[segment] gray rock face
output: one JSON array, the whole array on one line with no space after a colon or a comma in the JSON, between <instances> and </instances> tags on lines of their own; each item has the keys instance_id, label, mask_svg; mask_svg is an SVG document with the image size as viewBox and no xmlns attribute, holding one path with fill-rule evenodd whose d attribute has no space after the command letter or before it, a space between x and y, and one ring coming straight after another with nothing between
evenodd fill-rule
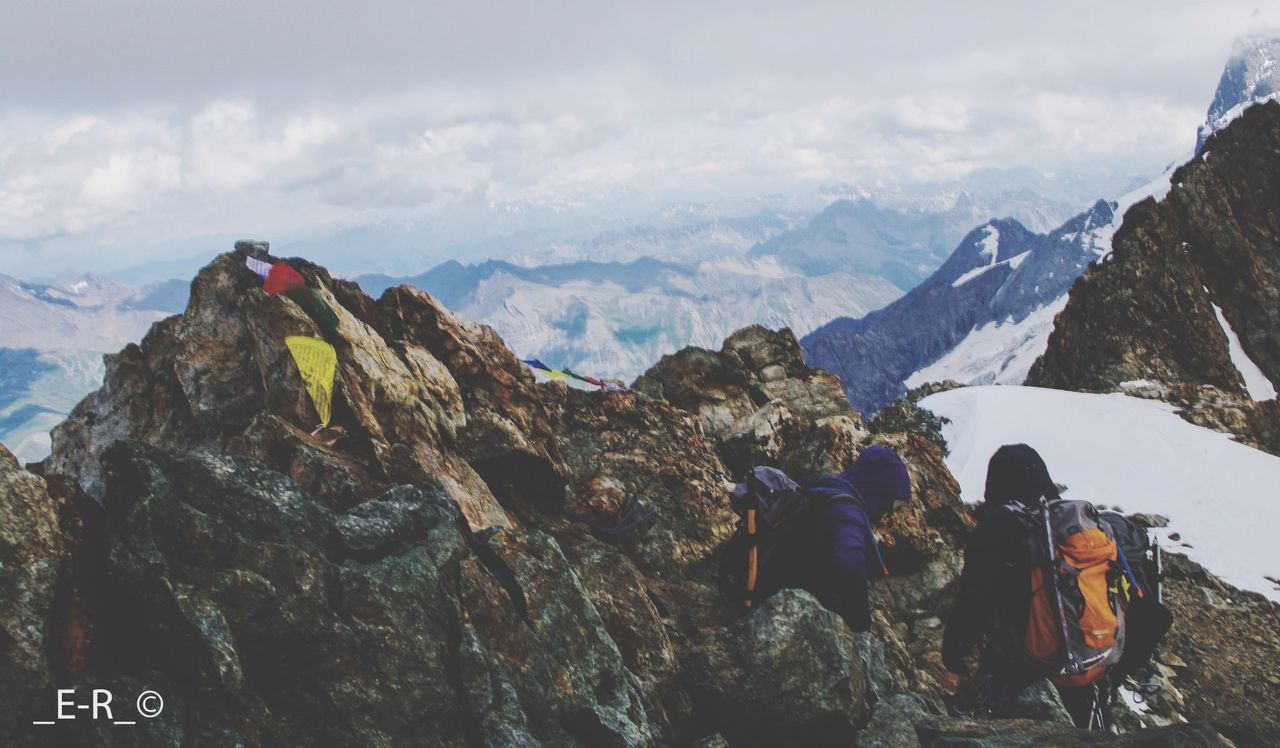
<instances>
[{"instance_id":1,"label":"gray rock face","mask_svg":"<svg viewBox=\"0 0 1280 748\"><path fill-rule=\"evenodd\" d=\"M810 594L796 590L786 590L770 598L755 611L713 635L692 651L694 700L708 724L723 733L735 745L776 745L789 742L812 745L850 744L865 709L863 667L855 639L838 616L822 608Z\"/></svg>"},{"instance_id":2,"label":"gray rock face","mask_svg":"<svg viewBox=\"0 0 1280 748\"><path fill-rule=\"evenodd\" d=\"M655 734L615 645L554 540L544 534L494 529L472 539L456 503L442 493L403 486L339 514L302 492L287 478L250 460L220 457L179 457L141 445L120 443L104 454L108 517L112 530L108 566L128 609L133 658L166 676L189 712L186 728L207 738L220 731L252 744L377 744L466 745L476 733L497 741L522 733L532 740L591 744L597 736L613 736L627 745L649 744Z\"/></svg>"},{"instance_id":3,"label":"gray rock face","mask_svg":"<svg viewBox=\"0 0 1280 748\"><path fill-rule=\"evenodd\" d=\"M58 524L58 507L41 479L23 470L9 451L0 445L0 737L13 732L36 703L37 695L51 695L54 678L47 659L46 625L54 603L55 588L64 551L63 543Z\"/></svg>"},{"instance_id":4,"label":"gray rock face","mask_svg":"<svg viewBox=\"0 0 1280 748\"><path fill-rule=\"evenodd\" d=\"M1002 716L1010 718L1021 718L1052 722L1068 725L1074 724L1057 690L1046 680L1041 680L1018 693L1002 711Z\"/></svg>"},{"instance_id":5,"label":"gray rock face","mask_svg":"<svg viewBox=\"0 0 1280 748\"><path fill-rule=\"evenodd\" d=\"M915 723L923 719L926 712L918 697L911 695L899 694L880 701L874 706L870 721L859 733L857 743L858 748L916 748L921 745L915 730Z\"/></svg>"}]
</instances>

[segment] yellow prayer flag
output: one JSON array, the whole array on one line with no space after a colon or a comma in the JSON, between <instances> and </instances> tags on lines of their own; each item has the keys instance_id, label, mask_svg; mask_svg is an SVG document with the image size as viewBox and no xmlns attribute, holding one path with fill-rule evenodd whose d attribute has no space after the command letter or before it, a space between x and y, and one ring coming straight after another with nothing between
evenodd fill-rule
<instances>
[{"instance_id":1,"label":"yellow prayer flag","mask_svg":"<svg viewBox=\"0 0 1280 748\"><path fill-rule=\"evenodd\" d=\"M322 426L328 427L331 417L331 405L337 362L335 349L328 343L317 338L302 336L289 336L285 341L293 356L305 385L320 418Z\"/></svg>"}]
</instances>

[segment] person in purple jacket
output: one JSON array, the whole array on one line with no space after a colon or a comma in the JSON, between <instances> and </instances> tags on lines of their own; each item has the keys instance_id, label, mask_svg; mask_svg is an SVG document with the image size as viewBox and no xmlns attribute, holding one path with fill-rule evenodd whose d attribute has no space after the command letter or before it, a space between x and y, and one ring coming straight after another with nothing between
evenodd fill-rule
<instances>
[{"instance_id":1,"label":"person in purple jacket","mask_svg":"<svg viewBox=\"0 0 1280 748\"><path fill-rule=\"evenodd\" d=\"M798 586L814 594L825 607L841 616L854 631L866 631L870 626L869 582L871 577L888 574L875 541L872 526L882 516L911 498L911 484L905 463L892 449L879 445L871 445L863 450L854 464L839 474L813 476L802 483L804 488L819 495L826 494L826 500L815 510L811 532L801 534L806 547L792 549L799 568L793 568Z\"/></svg>"}]
</instances>

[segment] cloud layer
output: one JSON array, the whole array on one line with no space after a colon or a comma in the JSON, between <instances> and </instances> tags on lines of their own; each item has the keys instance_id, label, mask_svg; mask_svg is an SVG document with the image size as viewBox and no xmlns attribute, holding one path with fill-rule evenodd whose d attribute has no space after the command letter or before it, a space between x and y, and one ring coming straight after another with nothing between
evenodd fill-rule
<instances>
[{"instance_id":1,"label":"cloud layer","mask_svg":"<svg viewBox=\"0 0 1280 748\"><path fill-rule=\"evenodd\" d=\"M1188 151L1234 36L1277 19L1236 2L1075 3L1043 8L1008 1L967 5L914 2L861 9L846 3L549 3L416 7L387 1L348 6L295 2L131 2L30 3L8 10L0 35L0 86L9 93L0 108L0 272L17 272L35 262L123 263L138 243L170 242L176 255L191 238L249 233L278 237L336 226L434 221L499 205L585 210L613 195L643 195L656 200L793 192L833 183L873 185L957 179L982 167L1030 166L1040 170L1107 168L1116 173L1150 172Z\"/></svg>"}]
</instances>

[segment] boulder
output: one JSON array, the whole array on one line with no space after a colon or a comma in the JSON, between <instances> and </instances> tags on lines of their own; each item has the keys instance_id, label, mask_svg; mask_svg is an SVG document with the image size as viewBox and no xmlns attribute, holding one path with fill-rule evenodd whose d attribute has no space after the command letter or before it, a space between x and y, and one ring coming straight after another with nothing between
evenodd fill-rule
<instances>
[{"instance_id":1,"label":"boulder","mask_svg":"<svg viewBox=\"0 0 1280 748\"><path fill-rule=\"evenodd\" d=\"M141 343L107 356L103 387L82 401L54 432L47 473L71 477L96 499L104 495L100 456L117 440L130 439L168 449L238 454L256 459L288 475L337 511L428 473L456 500L473 527L507 526L510 520L472 463L451 445L465 437L464 423L502 423L503 413L478 412L506 402L465 397L451 371L424 346L432 339L403 339L403 329L370 315L376 305L354 287L303 261L291 260L335 312L339 321L337 331L323 332L302 307L287 295L266 296L238 252L219 256L195 278L186 312L156 324ZM284 339L292 335L323 337L337 350L339 364L333 393L333 444L311 435L317 417ZM513 382L532 388L532 379L486 327L456 324L454 347L469 352L468 362L484 355L502 365ZM402 318L447 320L452 317L423 293L402 293L387 302ZM519 447L494 445L495 454L524 449L546 462L545 450L521 436Z\"/></svg>"},{"instance_id":2,"label":"boulder","mask_svg":"<svg viewBox=\"0 0 1280 748\"><path fill-rule=\"evenodd\" d=\"M921 744L915 730L915 723L923 719L927 711L918 696L907 694L897 694L881 700L874 706L869 722L859 733L857 739L857 748L918 748Z\"/></svg>"},{"instance_id":3,"label":"boulder","mask_svg":"<svg viewBox=\"0 0 1280 748\"><path fill-rule=\"evenodd\" d=\"M835 376L806 367L798 342L790 330L773 331L754 325L731 334L718 353L691 346L664 358L632 384L635 390L670 403L697 416L704 433L717 445L732 475L740 475L754 465L767 463L798 474L842 469L854 458L854 449L866 436L859 417L853 412Z\"/></svg>"},{"instance_id":4,"label":"boulder","mask_svg":"<svg viewBox=\"0 0 1280 748\"><path fill-rule=\"evenodd\" d=\"M230 734L247 743L466 744L475 736L589 744L606 733L629 745L648 744L662 728L652 725L621 656L554 540L543 534L493 528L473 539L455 501L439 490L400 486L340 514L299 489L289 478L243 458L174 455L142 444L121 442L104 453L106 502L111 531L108 569L129 617L129 638L117 642L131 661L165 675L186 710L186 735Z\"/></svg>"},{"instance_id":5,"label":"boulder","mask_svg":"<svg viewBox=\"0 0 1280 748\"><path fill-rule=\"evenodd\" d=\"M816 745L849 745L866 710L863 666L854 637L839 617L821 607L814 597L800 590L785 590L768 599L752 613L706 639L692 651L692 684L696 709L709 728L720 731L734 745L775 745L785 743Z\"/></svg>"}]
</instances>

